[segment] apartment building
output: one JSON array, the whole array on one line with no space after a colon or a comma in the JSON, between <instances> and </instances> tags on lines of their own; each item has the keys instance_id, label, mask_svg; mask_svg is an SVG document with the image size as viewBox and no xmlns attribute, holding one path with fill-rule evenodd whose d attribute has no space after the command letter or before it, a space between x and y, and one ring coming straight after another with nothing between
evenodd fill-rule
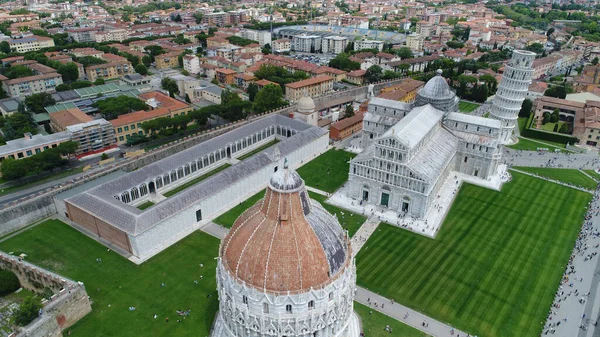
<instances>
[{"instance_id":1,"label":"apartment building","mask_svg":"<svg viewBox=\"0 0 600 337\"><path fill-rule=\"evenodd\" d=\"M54 41L52 38L33 35L29 37L18 39L8 40L11 49L19 53L24 53L32 51L36 51L41 49L55 46Z\"/></svg>"},{"instance_id":2,"label":"apartment building","mask_svg":"<svg viewBox=\"0 0 600 337\"><path fill-rule=\"evenodd\" d=\"M416 26L416 33L419 34L424 37L428 37L432 36L435 31L433 24L430 23L426 21L419 21Z\"/></svg>"},{"instance_id":3,"label":"apartment building","mask_svg":"<svg viewBox=\"0 0 600 337\"><path fill-rule=\"evenodd\" d=\"M291 83L285 85L285 93L286 99L291 102L295 102L301 98L305 96L314 97L328 93L332 91L333 89L334 78L327 76L318 76L316 77Z\"/></svg>"},{"instance_id":4,"label":"apartment building","mask_svg":"<svg viewBox=\"0 0 600 337\"><path fill-rule=\"evenodd\" d=\"M278 39L273 41L271 46L272 48L272 52L276 53L280 53L289 52L291 49L291 42L289 39L283 38L282 39Z\"/></svg>"},{"instance_id":5,"label":"apartment building","mask_svg":"<svg viewBox=\"0 0 600 337\"><path fill-rule=\"evenodd\" d=\"M365 39L361 40L355 41L354 46L354 50L356 51L366 49L376 49L380 51L382 51L384 43L383 41L373 40L366 40Z\"/></svg>"},{"instance_id":6,"label":"apartment building","mask_svg":"<svg viewBox=\"0 0 600 337\"><path fill-rule=\"evenodd\" d=\"M322 44L322 40L321 36L314 35L300 34L302 35L297 35L293 37L292 42L293 50L299 52L316 53L321 51Z\"/></svg>"},{"instance_id":7,"label":"apartment building","mask_svg":"<svg viewBox=\"0 0 600 337\"><path fill-rule=\"evenodd\" d=\"M423 43L424 39L423 38L420 34L414 33L409 35L408 35L406 39L406 47L407 47L414 51L422 51L423 49Z\"/></svg>"},{"instance_id":8,"label":"apartment building","mask_svg":"<svg viewBox=\"0 0 600 337\"><path fill-rule=\"evenodd\" d=\"M241 37L252 40L257 41L260 45L262 47L267 44L271 44L271 32L269 31L261 31L255 30L245 29L240 32Z\"/></svg>"},{"instance_id":9,"label":"apartment building","mask_svg":"<svg viewBox=\"0 0 600 337\"><path fill-rule=\"evenodd\" d=\"M46 92L51 92L55 90L55 87L63 83L61 74L55 73L47 73L38 75L26 77L7 80L3 80L2 83L3 88L8 95L12 97L25 96L37 93Z\"/></svg>"},{"instance_id":10,"label":"apartment building","mask_svg":"<svg viewBox=\"0 0 600 337\"><path fill-rule=\"evenodd\" d=\"M197 56L193 55L185 55L183 58L183 68L191 74L197 74L201 72L199 59Z\"/></svg>"},{"instance_id":11,"label":"apartment building","mask_svg":"<svg viewBox=\"0 0 600 337\"><path fill-rule=\"evenodd\" d=\"M116 41L121 42L129 38L130 34L130 31L125 29L113 29L115 30L97 32L95 36L95 42L101 43L103 42Z\"/></svg>"},{"instance_id":12,"label":"apartment building","mask_svg":"<svg viewBox=\"0 0 600 337\"><path fill-rule=\"evenodd\" d=\"M218 68L220 69L216 69L216 78L218 82L228 84L234 84L235 80L234 76L237 72L233 70L224 68Z\"/></svg>"},{"instance_id":13,"label":"apartment building","mask_svg":"<svg viewBox=\"0 0 600 337\"><path fill-rule=\"evenodd\" d=\"M93 82L101 78L107 80L113 79L125 76L125 75L134 73L134 69L129 62L125 60L126 61L115 61L104 64L90 66L84 69L86 73L88 81Z\"/></svg>"},{"instance_id":14,"label":"apartment building","mask_svg":"<svg viewBox=\"0 0 600 337\"><path fill-rule=\"evenodd\" d=\"M97 28L74 28L72 29L67 29L66 31L69 37L73 39L75 41L80 43L89 42L96 42L96 38L95 37L98 30Z\"/></svg>"},{"instance_id":15,"label":"apartment building","mask_svg":"<svg viewBox=\"0 0 600 337\"><path fill-rule=\"evenodd\" d=\"M23 138L7 141L5 145L0 146L0 161L10 158L15 159L20 159L29 157L42 152L47 149L56 147L61 143L72 140L69 131L61 132L48 135L40 135L42 134L33 135L30 133L25 133Z\"/></svg>"},{"instance_id":16,"label":"apartment building","mask_svg":"<svg viewBox=\"0 0 600 337\"><path fill-rule=\"evenodd\" d=\"M104 119L99 119L72 125L66 127L66 129L71 135L71 140L80 143L75 153L75 156L79 156L102 152L107 149L116 146L117 143L114 129L111 123L110 123Z\"/></svg>"},{"instance_id":17,"label":"apartment building","mask_svg":"<svg viewBox=\"0 0 600 337\"><path fill-rule=\"evenodd\" d=\"M172 52L170 53L162 54L155 57L156 68L159 69L171 68L179 66L178 61L178 56L181 54L178 52Z\"/></svg>"},{"instance_id":18,"label":"apartment building","mask_svg":"<svg viewBox=\"0 0 600 337\"><path fill-rule=\"evenodd\" d=\"M323 53L338 54L343 53L348 43L348 38L341 36L328 36L322 38L322 43L321 50Z\"/></svg>"},{"instance_id":19,"label":"apartment building","mask_svg":"<svg viewBox=\"0 0 600 337\"><path fill-rule=\"evenodd\" d=\"M73 108L64 110L53 112L49 114L50 118L50 123L51 129L55 132L61 132L66 131L68 126L89 122L93 120L93 118L86 114L78 108Z\"/></svg>"}]
</instances>

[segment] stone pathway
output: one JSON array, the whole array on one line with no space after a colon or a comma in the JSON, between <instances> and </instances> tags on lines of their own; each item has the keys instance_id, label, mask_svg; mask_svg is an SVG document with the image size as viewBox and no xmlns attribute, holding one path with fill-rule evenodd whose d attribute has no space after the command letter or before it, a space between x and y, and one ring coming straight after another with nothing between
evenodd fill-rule
<instances>
[{"instance_id":1,"label":"stone pathway","mask_svg":"<svg viewBox=\"0 0 600 337\"><path fill-rule=\"evenodd\" d=\"M228 233L229 229L221 226L211 221L199 229L217 238L221 239Z\"/></svg>"},{"instance_id":2,"label":"stone pathway","mask_svg":"<svg viewBox=\"0 0 600 337\"><path fill-rule=\"evenodd\" d=\"M511 169L511 170L540 179L544 180L561 185L575 189L593 194L593 192L587 189L562 182L534 174L516 169L512 168Z\"/></svg>"},{"instance_id":3,"label":"stone pathway","mask_svg":"<svg viewBox=\"0 0 600 337\"><path fill-rule=\"evenodd\" d=\"M320 190L319 189L308 186L305 186L307 190L312 192L320 194L324 196L330 197L331 195L330 193Z\"/></svg>"},{"instance_id":4,"label":"stone pathway","mask_svg":"<svg viewBox=\"0 0 600 337\"><path fill-rule=\"evenodd\" d=\"M380 222L377 217L371 216L363 223L359 229L352 238L351 240L352 254L354 258L372 234L377 228Z\"/></svg>"},{"instance_id":5,"label":"stone pathway","mask_svg":"<svg viewBox=\"0 0 600 337\"><path fill-rule=\"evenodd\" d=\"M355 299L358 302L369 307L373 310L380 312L405 324L422 331L432 336L467 337L467 333L454 329L450 326L441 322L432 319L416 311L397 303L392 304L390 299L381 296L366 289L358 286ZM424 322L427 326L422 326ZM365 333L368 337L369 333ZM377 302L377 307L374 306Z\"/></svg>"}]
</instances>

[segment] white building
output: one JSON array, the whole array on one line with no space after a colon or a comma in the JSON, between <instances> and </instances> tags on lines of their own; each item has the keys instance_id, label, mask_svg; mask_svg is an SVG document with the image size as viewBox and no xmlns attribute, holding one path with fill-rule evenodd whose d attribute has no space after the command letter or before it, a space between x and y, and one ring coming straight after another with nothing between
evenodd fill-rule
<instances>
[{"instance_id":1,"label":"white building","mask_svg":"<svg viewBox=\"0 0 600 337\"><path fill-rule=\"evenodd\" d=\"M411 33L413 34L408 35L406 39L406 46L412 50L417 51L422 51L423 47L423 39L421 35L416 33Z\"/></svg>"},{"instance_id":2,"label":"white building","mask_svg":"<svg viewBox=\"0 0 600 337\"><path fill-rule=\"evenodd\" d=\"M368 40L362 39L364 40L359 40L354 42L354 50L371 49L377 49L380 51L382 51L384 43L383 41L372 40Z\"/></svg>"},{"instance_id":3,"label":"white building","mask_svg":"<svg viewBox=\"0 0 600 337\"><path fill-rule=\"evenodd\" d=\"M106 31L102 31L96 32L95 37L96 42L100 43L104 42L115 41L121 42L124 40L128 39L130 34L130 30L122 29L113 29L115 30Z\"/></svg>"},{"instance_id":4,"label":"white building","mask_svg":"<svg viewBox=\"0 0 600 337\"><path fill-rule=\"evenodd\" d=\"M279 159L279 154L286 157L291 167L296 167L326 151L328 146L328 131L277 114L273 114L235 129L119 177L62 199L54 198L59 215L68 217L69 223L82 228L98 238L107 241L134 262L141 263L196 230L216 216L266 187L273 172L283 168L283 159ZM166 199L161 197L162 193L173 189L230 162L231 158L237 158L270 142L275 139L281 140L278 144L239 162ZM149 200L157 202L151 207L140 211L137 206Z\"/></svg>"},{"instance_id":5,"label":"white building","mask_svg":"<svg viewBox=\"0 0 600 337\"><path fill-rule=\"evenodd\" d=\"M351 160L347 193L347 197L374 205L385 207L395 212L422 219L430 208L435 204L438 192L452 171L457 171L487 180L497 172L503 149L499 141L501 126L499 121L491 119L458 113L452 99L442 100L430 100L427 104L422 104L429 98L451 90L439 71L420 91L415 103L420 102L422 106L414 107L409 104L378 98L370 100L368 112L364 115L363 128L366 134L362 141L362 146L367 149Z\"/></svg>"},{"instance_id":6,"label":"white building","mask_svg":"<svg viewBox=\"0 0 600 337\"><path fill-rule=\"evenodd\" d=\"M264 198L242 214L221 242L217 270L217 286L219 297L219 310L211 337L256 337L279 336L358 337L360 333L358 318L353 310L356 276L356 270L348 234L344 231L335 217L330 214L316 201L310 199L300 176L285 166L274 173L269 182Z\"/></svg>"},{"instance_id":7,"label":"white building","mask_svg":"<svg viewBox=\"0 0 600 337\"><path fill-rule=\"evenodd\" d=\"M183 57L183 68L191 74L196 74L200 73L200 62L198 57L194 55L186 55L184 56Z\"/></svg>"},{"instance_id":8,"label":"white building","mask_svg":"<svg viewBox=\"0 0 600 337\"><path fill-rule=\"evenodd\" d=\"M329 36L322 38L322 44L321 51L324 53L339 54L344 52L348 42L348 38L341 36Z\"/></svg>"},{"instance_id":9,"label":"white building","mask_svg":"<svg viewBox=\"0 0 600 337\"><path fill-rule=\"evenodd\" d=\"M494 96L490 110L490 117L499 120L502 124L502 133L500 139L502 143L506 144L510 142L513 130L517 124L518 114L521 108L522 103L528 91L534 71L532 67L537 54L533 52L522 50L514 50L511 59L506 65L502 78L495 96Z\"/></svg>"},{"instance_id":10,"label":"white building","mask_svg":"<svg viewBox=\"0 0 600 337\"><path fill-rule=\"evenodd\" d=\"M292 43L294 51L300 52L313 53L321 52L322 42L321 36L301 34L302 35L297 35L293 37Z\"/></svg>"},{"instance_id":11,"label":"white building","mask_svg":"<svg viewBox=\"0 0 600 337\"><path fill-rule=\"evenodd\" d=\"M271 32L269 31L261 31L255 30L245 29L240 32L241 36L241 37L252 40L257 41L260 45L262 47L267 44L271 44Z\"/></svg>"},{"instance_id":12,"label":"white building","mask_svg":"<svg viewBox=\"0 0 600 337\"><path fill-rule=\"evenodd\" d=\"M291 49L291 42L289 39L283 38L282 39L278 39L273 41L272 46L272 51L275 53L280 53L289 52Z\"/></svg>"}]
</instances>

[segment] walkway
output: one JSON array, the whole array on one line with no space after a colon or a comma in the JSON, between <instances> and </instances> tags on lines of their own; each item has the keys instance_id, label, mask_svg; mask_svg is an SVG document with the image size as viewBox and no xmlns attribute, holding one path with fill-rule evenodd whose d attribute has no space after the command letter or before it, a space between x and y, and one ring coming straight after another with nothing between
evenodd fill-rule
<instances>
[{"instance_id":1,"label":"walkway","mask_svg":"<svg viewBox=\"0 0 600 337\"><path fill-rule=\"evenodd\" d=\"M562 182L555 180L554 180L541 176L531 173L523 171L513 168L511 168L511 170L516 172L534 177L540 179L544 180L561 185L575 189L593 194L593 191L588 190L581 187L572 185ZM590 177L590 178L594 180L594 179Z\"/></svg>"},{"instance_id":2,"label":"walkway","mask_svg":"<svg viewBox=\"0 0 600 337\"><path fill-rule=\"evenodd\" d=\"M467 337L467 333L454 329L448 325L432 319L416 311L397 303L392 304L390 300L361 287L357 287L355 299L358 302L399 321L433 336L456 337L462 336ZM427 326L422 326L424 322ZM370 334L366 333L367 337ZM376 302L377 307L374 306Z\"/></svg>"},{"instance_id":3,"label":"walkway","mask_svg":"<svg viewBox=\"0 0 600 337\"><path fill-rule=\"evenodd\" d=\"M380 222L376 216L370 216L361 226L352 238L351 240L352 254L354 258L372 234L377 228Z\"/></svg>"},{"instance_id":4,"label":"walkway","mask_svg":"<svg viewBox=\"0 0 600 337\"><path fill-rule=\"evenodd\" d=\"M332 196L331 195L330 193L323 191L319 189L308 186L305 185L305 187L308 191L312 192L328 197Z\"/></svg>"}]
</instances>

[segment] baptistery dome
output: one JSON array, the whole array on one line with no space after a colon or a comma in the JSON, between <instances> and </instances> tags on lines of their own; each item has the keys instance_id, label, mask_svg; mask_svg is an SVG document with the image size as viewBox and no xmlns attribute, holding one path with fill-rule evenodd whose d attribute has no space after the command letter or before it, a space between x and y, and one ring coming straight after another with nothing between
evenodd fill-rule
<instances>
[{"instance_id":1,"label":"baptistery dome","mask_svg":"<svg viewBox=\"0 0 600 337\"><path fill-rule=\"evenodd\" d=\"M314 101L311 97L307 96L302 96L297 102L297 110L301 112L310 112L314 111L315 107L315 105Z\"/></svg>"},{"instance_id":2,"label":"baptistery dome","mask_svg":"<svg viewBox=\"0 0 600 337\"><path fill-rule=\"evenodd\" d=\"M415 106L421 106L429 104L440 110L447 112L454 112L458 110L458 105L459 99L446 81L442 76L442 70L438 69L435 76L429 80L421 90L417 94L415 102Z\"/></svg>"},{"instance_id":3,"label":"baptistery dome","mask_svg":"<svg viewBox=\"0 0 600 337\"><path fill-rule=\"evenodd\" d=\"M303 180L295 171L285 168L273 174L269 182L264 198L247 210L237 219L229 232L221 242L217 275L220 309L211 335L236 337L257 336L356 337L359 333L358 319L352 310L356 277L349 238L335 217L327 212L319 203L309 198Z\"/></svg>"}]
</instances>

